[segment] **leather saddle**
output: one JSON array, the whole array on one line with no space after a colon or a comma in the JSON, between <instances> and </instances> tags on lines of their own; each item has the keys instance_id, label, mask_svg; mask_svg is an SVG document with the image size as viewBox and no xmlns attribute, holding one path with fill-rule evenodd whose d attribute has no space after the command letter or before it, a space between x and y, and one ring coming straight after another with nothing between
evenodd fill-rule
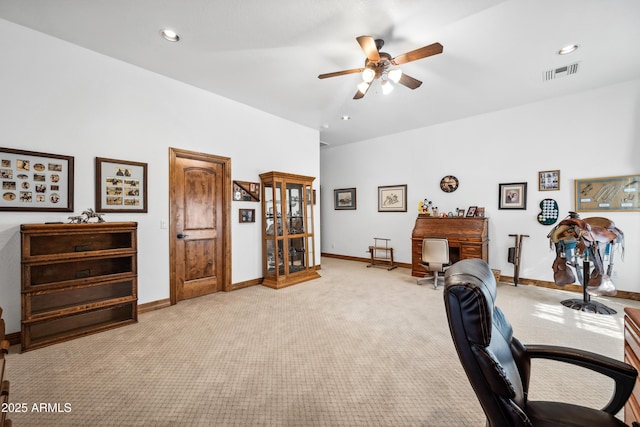
<instances>
[{"instance_id":1,"label":"leather saddle","mask_svg":"<svg viewBox=\"0 0 640 427\"><path fill-rule=\"evenodd\" d=\"M602 217L593 217L581 219L571 215L559 223L547 236L556 249L556 257L552 266L556 285L561 286L575 282L575 276L567 264L571 262L571 251L575 251L578 255L589 254L589 258L595 266L589 275L587 283L588 287L596 293L603 294L613 292L615 288L609 277L611 272L612 263L610 263L606 272L604 265L604 255L607 245L620 245L624 254L624 234L610 219ZM580 268L580 266L569 264L576 268ZM598 290L603 285L606 289Z\"/></svg>"}]
</instances>

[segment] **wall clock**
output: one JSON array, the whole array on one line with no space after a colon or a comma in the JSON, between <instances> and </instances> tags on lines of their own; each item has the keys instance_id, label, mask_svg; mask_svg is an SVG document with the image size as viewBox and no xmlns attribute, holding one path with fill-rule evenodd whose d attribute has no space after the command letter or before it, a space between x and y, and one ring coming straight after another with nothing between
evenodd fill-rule
<instances>
[{"instance_id":1,"label":"wall clock","mask_svg":"<svg viewBox=\"0 0 640 427\"><path fill-rule=\"evenodd\" d=\"M459 181L458 180L455 176L449 175L444 177L443 177L440 183L440 188L445 192L449 192L447 193L453 192L457 189L459 185Z\"/></svg>"}]
</instances>

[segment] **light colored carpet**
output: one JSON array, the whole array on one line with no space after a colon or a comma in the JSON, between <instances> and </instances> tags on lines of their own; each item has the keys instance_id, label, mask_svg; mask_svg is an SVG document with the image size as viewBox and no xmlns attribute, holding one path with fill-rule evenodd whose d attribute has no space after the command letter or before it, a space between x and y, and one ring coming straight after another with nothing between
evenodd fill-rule
<instances>
[{"instance_id":1,"label":"light colored carpet","mask_svg":"<svg viewBox=\"0 0 640 427\"><path fill-rule=\"evenodd\" d=\"M21 354L15 345L7 359L7 374L11 384L11 403L27 403L27 412L10 414L15 426L485 426L483 413L460 365L446 323L441 286L436 290L429 284L418 286L408 269L387 270L366 267L363 263L323 258L321 278L277 291L260 286L183 301L175 306L140 315L139 323ZM525 343L553 343L587 349L623 359L623 304L639 305L633 301L598 298L619 312L616 316L606 316L579 312L560 306L560 300L580 295L535 287L499 284L498 303L512 323L517 337ZM556 399L603 407L610 396L611 383L601 377L554 364L534 362L532 399ZM70 412L44 413L33 411L33 403L70 404Z\"/></svg>"}]
</instances>

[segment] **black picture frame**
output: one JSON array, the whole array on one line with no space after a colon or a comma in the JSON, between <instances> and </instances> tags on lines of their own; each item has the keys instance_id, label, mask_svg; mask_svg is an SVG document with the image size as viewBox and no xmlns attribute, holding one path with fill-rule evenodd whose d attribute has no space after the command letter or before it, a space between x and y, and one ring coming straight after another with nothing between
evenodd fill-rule
<instances>
[{"instance_id":1,"label":"black picture frame","mask_svg":"<svg viewBox=\"0 0 640 427\"><path fill-rule=\"evenodd\" d=\"M33 211L56 212L72 212L74 201L74 157L70 156L6 148L0 147L0 180L2 187L0 202L0 211Z\"/></svg>"},{"instance_id":2,"label":"black picture frame","mask_svg":"<svg viewBox=\"0 0 640 427\"><path fill-rule=\"evenodd\" d=\"M499 209L504 210L526 210L527 202L527 182L520 182L518 183L503 183L499 184Z\"/></svg>"},{"instance_id":3,"label":"black picture frame","mask_svg":"<svg viewBox=\"0 0 640 427\"><path fill-rule=\"evenodd\" d=\"M255 223L255 209L239 209L239 223Z\"/></svg>"},{"instance_id":4,"label":"black picture frame","mask_svg":"<svg viewBox=\"0 0 640 427\"><path fill-rule=\"evenodd\" d=\"M334 189L334 210L356 210L357 205L356 192L356 188L344 188L342 189Z\"/></svg>"}]
</instances>

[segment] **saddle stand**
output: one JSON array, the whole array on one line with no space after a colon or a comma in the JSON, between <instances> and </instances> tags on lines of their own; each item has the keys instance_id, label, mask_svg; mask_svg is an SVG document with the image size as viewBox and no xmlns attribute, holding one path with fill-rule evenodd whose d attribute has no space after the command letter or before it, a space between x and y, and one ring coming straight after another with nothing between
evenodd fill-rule
<instances>
[{"instance_id":1,"label":"saddle stand","mask_svg":"<svg viewBox=\"0 0 640 427\"><path fill-rule=\"evenodd\" d=\"M616 248L620 247L624 257L624 234L610 219L602 217L592 217L582 220L576 212L569 212L569 216L560 222L547 236L550 240L551 247L555 247L556 257L552 266L555 284L560 287L573 283L580 283L583 288L583 300L571 299L560 302L565 306L573 309L601 314L615 314L616 311L600 303L590 301L590 296L616 295L615 285L611 280L613 264L613 255ZM582 258L582 272L577 258ZM570 268L575 268L575 275Z\"/></svg>"},{"instance_id":2,"label":"saddle stand","mask_svg":"<svg viewBox=\"0 0 640 427\"><path fill-rule=\"evenodd\" d=\"M590 262L587 255L585 256L583 262L583 273L582 277L583 285L583 299L569 299L561 301L561 304L569 308L581 311L599 314L612 315L617 313L617 311L599 302L590 300L590 295L587 291L587 284L590 274ZM577 271L580 266L576 266Z\"/></svg>"}]
</instances>

